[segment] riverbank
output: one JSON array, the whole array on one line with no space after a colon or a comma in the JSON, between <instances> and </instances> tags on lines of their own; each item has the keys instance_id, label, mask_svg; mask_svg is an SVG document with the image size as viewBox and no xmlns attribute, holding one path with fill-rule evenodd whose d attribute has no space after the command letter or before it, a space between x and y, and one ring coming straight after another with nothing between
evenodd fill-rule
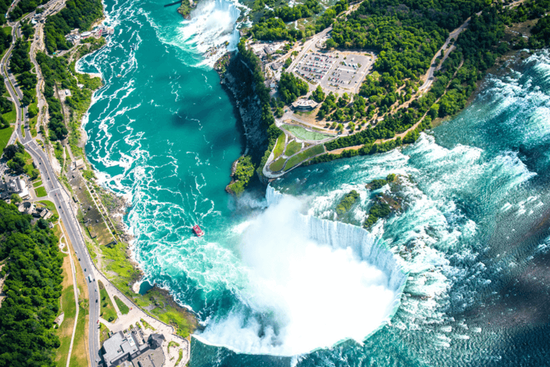
<instances>
[{"instance_id":1,"label":"riverbank","mask_svg":"<svg viewBox=\"0 0 550 367\"><path fill-rule=\"evenodd\" d=\"M93 167L86 154L85 148L88 137L84 126L88 121L90 108L94 102L92 93L86 103L86 111L77 111L72 128L74 134L70 140L70 150L76 149L75 155L69 152L65 166L74 168L66 171L66 183L72 194L80 225L88 250L96 268L115 286L146 313L164 323L173 326L177 334L185 338L194 332L199 325L196 317L191 311L179 305L167 291L155 286L144 294L133 290L133 285L141 280L144 274L132 251L133 236L125 222L130 204L127 200L102 187ZM74 67L75 78L102 77L96 73L87 73ZM99 49L95 49L88 52L80 53L74 62L73 66L83 57ZM93 94L103 86L103 80L92 89ZM71 107L65 104L66 108Z\"/></svg>"}]
</instances>

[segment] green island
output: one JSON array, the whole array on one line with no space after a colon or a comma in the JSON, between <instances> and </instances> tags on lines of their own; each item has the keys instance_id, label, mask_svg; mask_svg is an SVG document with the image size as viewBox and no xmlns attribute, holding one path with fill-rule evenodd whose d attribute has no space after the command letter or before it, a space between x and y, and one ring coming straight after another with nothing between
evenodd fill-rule
<instances>
[{"instance_id":1,"label":"green island","mask_svg":"<svg viewBox=\"0 0 550 367\"><path fill-rule=\"evenodd\" d=\"M363 224L364 228L369 229L380 219L388 218L393 213L401 211L403 207L403 199L400 193L401 180L402 181L407 179L394 174L390 174L385 178L373 180L366 185L366 189L370 190L373 203L369 209L367 217ZM373 192L379 190L388 184L391 190L387 193L383 192Z\"/></svg>"},{"instance_id":2,"label":"green island","mask_svg":"<svg viewBox=\"0 0 550 367\"><path fill-rule=\"evenodd\" d=\"M336 211L338 215L338 216L342 216L348 212L352 207L360 196L358 192L354 190L352 190L342 198L336 207Z\"/></svg>"}]
</instances>

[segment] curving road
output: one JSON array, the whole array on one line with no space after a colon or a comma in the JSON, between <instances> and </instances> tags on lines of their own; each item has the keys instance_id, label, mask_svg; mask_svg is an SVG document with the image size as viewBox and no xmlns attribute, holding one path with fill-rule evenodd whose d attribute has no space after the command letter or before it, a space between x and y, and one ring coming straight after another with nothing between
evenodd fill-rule
<instances>
[{"instance_id":1,"label":"curving road","mask_svg":"<svg viewBox=\"0 0 550 367\"><path fill-rule=\"evenodd\" d=\"M8 24L13 27L12 33L13 37L12 44L0 62L0 73L5 79L5 83L9 93L16 107L17 117L15 131L10 140L11 144L17 138L25 147L33 159L35 164L39 170L45 187L49 196L56 206L60 217L64 224L68 238L73 246L77 257L86 277L90 274L94 282L87 281L89 297L89 335L88 346L91 365L96 367L100 361L99 348L100 350L98 325L99 315L99 293L93 273L93 266L85 245L80 229L75 212L71 204L71 196L58 180L45 152L32 138L28 125L27 108L21 106L22 92L17 86L15 78L9 71L7 67L16 38L21 37L20 21ZM54 0L45 5L46 13L50 14L54 11L62 9L63 0ZM21 19L27 19L34 16L33 12ZM41 73L38 73L38 82L42 83ZM21 126L24 126L25 136L21 133Z\"/></svg>"}]
</instances>

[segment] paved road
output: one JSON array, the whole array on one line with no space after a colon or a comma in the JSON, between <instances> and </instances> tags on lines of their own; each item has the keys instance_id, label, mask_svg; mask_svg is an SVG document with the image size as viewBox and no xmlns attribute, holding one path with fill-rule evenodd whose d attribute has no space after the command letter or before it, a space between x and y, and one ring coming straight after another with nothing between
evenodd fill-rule
<instances>
[{"instance_id":1,"label":"paved road","mask_svg":"<svg viewBox=\"0 0 550 367\"><path fill-rule=\"evenodd\" d=\"M60 217L64 224L69 240L72 244L80 264L86 276L91 275L94 280L92 261L89 256L76 218L76 214L71 204L71 198L57 178L45 152L36 143L32 138L31 133L27 125L26 107L22 108L20 101L23 95L21 91L16 85L15 77L9 72L7 67L14 43L0 62L0 74L4 76L8 91L16 106L17 120L15 132L10 141L16 136L32 157L41 174L42 180L49 196L57 207ZM89 339L88 344L91 364L96 367L100 360L99 351L100 347L99 342L98 322L99 316L99 294L97 282L87 282L89 295ZM13 26L14 42L15 35L20 36L19 21L9 25ZM62 0L52 1L45 6L49 9L51 5L58 9ZM25 126L25 136L23 137L21 131L21 125ZM31 13L22 19L33 17L35 13Z\"/></svg>"},{"instance_id":2,"label":"paved road","mask_svg":"<svg viewBox=\"0 0 550 367\"><path fill-rule=\"evenodd\" d=\"M429 68L426 74L426 79L423 85L419 88L419 92L423 92L429 89L434 80L434 74L436 70L438 70L440 65L442 65L445 60L449 55L455 48L454 45L449 49L448 46L452 39L456 40L461 33L468 27L471 17L470 17L458 28L451 32L443 45L434 56L432 60ZM436 62L437 58L444 49L445 52L444 56L441 62Z\"/></svg>"}]
</instances>

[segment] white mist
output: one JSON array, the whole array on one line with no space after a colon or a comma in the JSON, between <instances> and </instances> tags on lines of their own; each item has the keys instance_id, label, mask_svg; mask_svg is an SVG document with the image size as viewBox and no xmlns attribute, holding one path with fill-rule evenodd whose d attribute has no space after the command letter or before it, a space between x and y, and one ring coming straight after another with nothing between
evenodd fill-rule
<instances>
[{"instance_id":1,"label":"white mist","mask_svg":"<svg viewBox=\"0 0 550 367\"><path fill-rule=\"evenodd\" d=\"M342 340L352 338L359 342L390 319L399 302L401 290L406 278L397 265L391 253L376 244L366 231L350 225L322 220L300 214L300 201L291 197L282 197L278 193L268 192L269 208L251 223L244 233L241 248L241 259L249 274L249 283L240 291L239 298L246 307L233 311L229 316L219 320L211 320L199 338L210 344L225 346L242 353L284 355L288 356L306 353L318 348L329 347ZM333 240L340 235L342 241L337 243Z\"/></svg>"}]
</instances>

